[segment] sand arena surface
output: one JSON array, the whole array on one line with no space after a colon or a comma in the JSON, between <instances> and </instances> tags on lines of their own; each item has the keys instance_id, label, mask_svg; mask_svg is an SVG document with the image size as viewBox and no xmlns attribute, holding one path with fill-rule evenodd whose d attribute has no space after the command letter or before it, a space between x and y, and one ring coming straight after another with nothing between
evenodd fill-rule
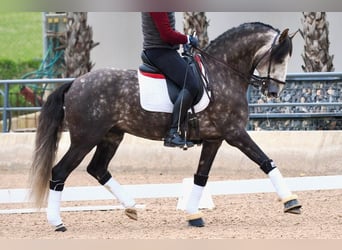
<instances>
[{"instance_id":1,"label":"sand arena surface","mask_svg":"<svg viewBox=\"0 0 342 250\"><path fill-rule=\"evenodd\" d=\"M64 233L54 232L52 227L47 223L45 213L17 214L0 214L0 220L2 224L0 231L0 239L342 239L342 190L330 190L326 191L312 191L296 192L303 206L302 215L283 214L283 206L277 199L276 193L268 193L216 196L212 196L216 207L211 210L203 210L206 226L202 228L192 228L187 225L184 211L176 210L177 198L141 199L136 200L138 204L145 204L145 209L138 209L138 221L129 220L124 214L122 210L70 212L62 212L62 218L69 231ZM189 171L179 172L159 172L146 170L145 172L119 173L112 171L118 181L122 184L174 183L181 182L183 178L191 176ZM27 170L0 171L0 188L26 188ZM83 170L75 170L67 181L66 186L76 186L97 185L96 181ZM261 178L262 175L254 177L244 173L232 172L211 175L210 180ZM117 204L116 200L112 201L64 202L62 206L85 205L108 205ZM28 204L0 204L0 209L24 207L28 207ZM287 174L291 175L291 171L287 169Z\"/></svg>"},{"instance_id":2,"label":"sand arena surface","mask_svg":"<svg viewBox=\"0 0 342 250\"><path fill-rule=\"evenodd\" d=\"M203 210L206 226L202 228L188 228L184 212L176 209L178 198L149 199L136 199L137 204L145 204L145 209L138 209L138 221L129 220L121 210L76 212L62 212L62 219L68 229L65 233L56 233L47 222L45 213L17 214L0 214L0 239L237 239L342 239L342 189L338 190L296 192L303 207L301 215L284 214L282 204L278 201L275 193L267 193L213 196L215 208L211 210ZM342 135L341 131L282 132L266 131L250 133L257 143L275 162L285 177L342 175L342 164L341 151ZM161 146L161 142L156 142L129 137L125 138L109 167L112 174L121 184L142 184L181 183L184 178L192 177L198 163L200 148L195 147L185 152ZM0 133L0 189L26 188L34 141L34 133ZM238 150L224 143L220 149L212 167L209 181L266 178L260 169ZM85 168L90 159L91 155L67 178L66 187L99 185L96 181L86 173ZM107 201L64 202L61 206L118 205L117 200ZM60 142L58 158L60 158L69 146L68 135L64 133ZM31 208L30 204L0 204L0 209Z\"/></svg>"}]
</instances>

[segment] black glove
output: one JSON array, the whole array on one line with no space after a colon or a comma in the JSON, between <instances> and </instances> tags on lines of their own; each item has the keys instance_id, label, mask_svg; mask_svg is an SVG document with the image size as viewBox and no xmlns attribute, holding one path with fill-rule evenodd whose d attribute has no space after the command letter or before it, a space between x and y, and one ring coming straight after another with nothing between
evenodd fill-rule
<instances>
[{"instance_id":1,"label":"black glove","mask_svg":"<svg viewBox=\"0 0 342 250\"><path fill-rule=\"evenodd\" d=\"M193 36L189 35L191 36L188 36L188 40L190 45L196 48L197 46L198 48L198 42L199 44L197 37Z\"/></svg>"}]
</instances>

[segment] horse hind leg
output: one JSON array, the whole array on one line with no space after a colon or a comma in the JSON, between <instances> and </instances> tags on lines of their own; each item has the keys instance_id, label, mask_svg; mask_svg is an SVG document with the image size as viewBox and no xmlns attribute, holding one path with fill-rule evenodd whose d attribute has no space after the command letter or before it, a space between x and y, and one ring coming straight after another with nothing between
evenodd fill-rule
<instances>
[{"instance_id":1,"label":"horse hind leg","mask_svg":"<svg viewBox=\"0 0 342 250\"><path fill-rule=\"evenodd\" d=\"M62 221L60 213L60 207L62 192L64 188L64 184L67 178L72 171L78 166L85 156L85 155L89 153L93 146L75 145L71 145L67 152L59 162L54 166L52 170L52 174L50 182L50 187L48 199L47 214L47 219L50 224L55 227L55 231L59 231L63 232L67 230Z\"/></svg>"},{"instance_id":2,"label":"horse hind leg","mask_svg":"<svg viewBox=\"0 0 342 250\"><path fill-rule=\"evenodd\" d=\"M91 161L87 167L87 172L97 180L97 181L111 192L125 208L125 213L130 219L137 220L137 212L135 208L135 202L133 198L129 196L120 184L113 178L111 174L108 170L108 166L110 161L116 153L117 149L123 138L123 133L114 134L112 133L99 143L97 147L96 151Z\"/></svg>"}]
</instances>

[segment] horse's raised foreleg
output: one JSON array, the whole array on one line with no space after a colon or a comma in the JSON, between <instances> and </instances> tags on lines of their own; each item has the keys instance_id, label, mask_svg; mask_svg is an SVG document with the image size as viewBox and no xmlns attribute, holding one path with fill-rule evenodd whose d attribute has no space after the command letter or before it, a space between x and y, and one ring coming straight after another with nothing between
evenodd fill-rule
<instances>
[{"instance_id":1,"label":"horse's raised foreleg","mask_svg":"<svg viewBox=\"0 0 342 250\"><path fill-rule=\"evenodd\" d=\"M47 218L49 223L54 226L56 231L66 231L66 228L63 223L60 214L60 207L62 192L64 188L64 184L66 180L69 175L80 163L83 159L87 153L89 153L93 146L89 146L79 145L80 146L71 145L68 151L58 163L52 170L52 174L50 182L50 187L48 201L47 214Z\"/></svg>"},{"instance_id":2,"label":"horse's raised foreleg","mask_svg":"<svg viewBox=\"0 0 342 250\"><path fill-rule=\"evenodd\" d=\"M90 163L87 168L88 173L95 178L98 182L109 190L119 201L125 208L125 214L130 218L137 221L137 212L135 208L135 202L133 198L128 195L120 184L113 178L111 174L108 170L108 165L110 161L114 155L119 145L123 138L123 134L119 134L119 136L115 136L110 138L107 138L97 145L96 151Z\"/></svg>"},{"instance_id":3,"label":"horse's raised foreleg","mask_svg":"<svg viewBox=\"0 0 342 250\"><path fill-rule=\"evenodd\" d=\"M204 141L203 144L199 164L196 172L194 175L194 183L189 198L186 208L186 212L189 214L187 219L190 226L200 227L204 227L204 222L202 218L202 214L199 210L199 204L202 194L203 190L206 185L211 167L218 150L222 143L222 140L216 140L212 141Z\"/></svg>"},{"instance_id":4,"label":"horse's raised foreleg","mask_svg":"<svg viewBox=\"0 0 342 250\"><path fill-rule=\"evenodd\" d=\"M282 201L284 205L284 212L299 214L301 206L297 200L297 196L292 194L292 193L286 184L281 173L272 160L266 156L266 155L252 139L249 135L245 130L240 130L242 131L232 133L228 135L226 140L229 144L238 148L253 161L257 163L260 167L263 172L268 175L274 187L277 194Z\"/></svg>"}]
</instances>

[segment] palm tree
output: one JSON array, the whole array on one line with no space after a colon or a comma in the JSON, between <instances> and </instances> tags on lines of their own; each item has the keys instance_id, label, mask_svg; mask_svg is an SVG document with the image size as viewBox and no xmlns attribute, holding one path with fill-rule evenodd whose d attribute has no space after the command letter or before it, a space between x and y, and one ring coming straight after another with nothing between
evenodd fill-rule
<instances>
[{"instance_id":1,"label":"palm tree","mask_svg":"<svg viewBox=\"0 0 342 250\"><path fill-rule=\"evenodd\" d=\"M333 62L333 55L329 55L329 43L330 45L328 34L329 36L329 24L326 18L326 12L303 12L302 24L303 28L300 32L304 40L304 51L302 57L305 64L301 66L305 73L306 72L329 72L334 71Z\"/></svg>"},{"instance_id":2,"label":"palm tree","mask_svg":"<svg viewBox=\"0 0 342 250\"><path fill-rule=\"evenodd\" d=\"M64 54L65 66L65 73L63 77L77 77L86 73L90 71L94 65L91 63L90 56L90 51L100 43L95 43L92 39L93 34L92 29L87 23L87 12L67 12L67 21L65 37L65 50Z\"/></svg>"},{"instance_id":3,"label":"palm tree","mask_svg":"<svg viewBox=\"0 0 342 250\"><path fill-rule=\"evenodd\" d=\"M184 12L183 17L184 15L184 33L187 34L191 34L196 31L196 34L199 40L199 46L200 48L204 48L209 43L209 39L207 29L209 25L205 12Z\"/></svg>"}]
</instances>

